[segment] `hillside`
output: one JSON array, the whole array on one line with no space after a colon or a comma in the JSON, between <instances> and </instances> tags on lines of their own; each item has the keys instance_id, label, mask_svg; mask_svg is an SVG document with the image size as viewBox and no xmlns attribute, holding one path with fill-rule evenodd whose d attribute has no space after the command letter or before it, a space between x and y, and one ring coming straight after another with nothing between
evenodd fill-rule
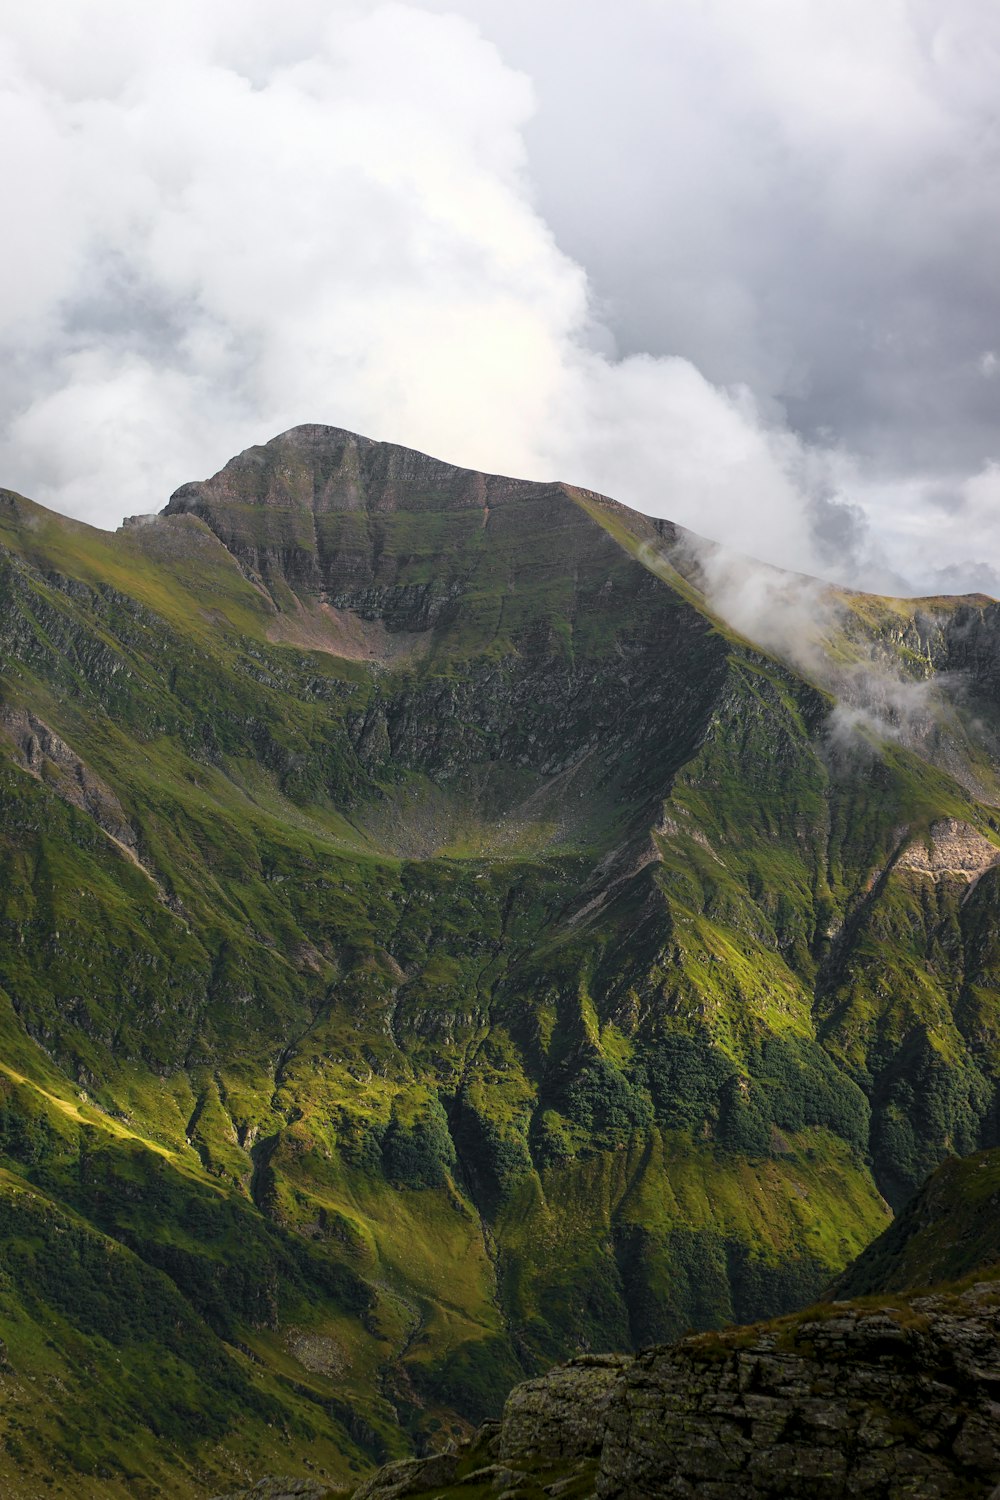
<instances>
[{"instance_id":1,"label":"hillside","mask_svg":"<svg viewBox=\"0 0 1000 1500\"><path fill-rule=\"evenodd\" d=\"M12 1495L207 1495L258 1473L308 1473L340 1483L497 1413L511 1385L582 1349L625 1349L804 1306L879 1233L939 1161L995 1144L1000 1042L995 726L1000 608L989 599L889 601L794 584L817 613L815 638L748 640L720 618L718 553L677 529L575 488L483 476L330 428L303 427L241 455L211 480L178 489L163 513L105 535L0 491L0 1306L6 1343L0 1477Z\"/></svg>"},{"instance_id":2,"label":"hillside","mask_svg":"<svg viewBox=\"0 0 1000 1500\"><path fill-rule=\"evenodd\" d=\"M965 1158L948 1158L913 1197L886 1231L861 1254L834 1284L835 1295L843 1297L914 1291L939 1284L966 1281L972 1276L997 1277L1000 1260L1000 1151L991 1150Z\"/></svg>"},{"instance_id":3,"label":"hillside","mask_svg":"<svg viewBox=\"0 0 1000 1500\"><path fill-rule=\"evenodd\" d=\"M944 1162L886 1231L838 1278L824 1302L794 1316L642 1350L638 1355L586 1355L513 1388L499 1422L489 1422L450 1452L388 1464L358 1487L352 1500L395 1500L402 1495L449 1500L504 1494L514 1500L564 1494L582 1500L640 1500L666 1494L720 1496L738 1500L806 1493L841 1500L854 1495L995 1498L1000 1478L1000 1450L995 1401L1000 1303L1000 1150ZM276 1481L274 1500L284 1500L290 1481Z\"/></svg>"},{"instance_id":4,"label":"hillside","mask_svg":"<svg viewBox=\"0 0 1000 1500\"><path fill-rule=\"evenodd\" d=\"M665 1495L744 1500L812 1495L827 1500L873 1495L886 1500L918 1495L923 1500L994 1500L1000 1468L1000 1449L994 1396L1000 1373L997 1356L1000 1304L994 1279L957 1293L947 1289L917 1297L835 1303L769 1324L688 1338L632 1356L583 1356L513 1390L499 1422L485 1424L471 1441L452 1452L388 1465L356 1489L352 1500L486 1500L492 1496L534 1500L557 1494L577 1500L654 1500ZM293 1500L287 1483L275 1485L273 1500ZM305 1493L320 1500L319 1487Z\"/></svg>"}]
</instances>

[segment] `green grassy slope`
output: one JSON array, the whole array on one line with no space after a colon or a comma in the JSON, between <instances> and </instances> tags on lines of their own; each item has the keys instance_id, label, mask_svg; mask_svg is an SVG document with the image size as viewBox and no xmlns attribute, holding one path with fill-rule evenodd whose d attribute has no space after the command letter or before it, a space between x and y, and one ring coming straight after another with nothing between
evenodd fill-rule
<instances>
[{"instance_id":1,"label":"green grassy slope","mask_svg":"<svg viewBox=\"0 0 1000 1500\"><path fill-rule=\"evenodd\" d=\"M991 1143L996 1113L995 873L919 867L913 845L941 848L943 819L999 852L991 813L957 778L900 743L834 748L823 688L724 628L670 561L671 531L583 492L477 476L327 429L307 428L243 456L213 481L179 491L163 519L108 536L0 495L0 1293L7 1349L0 1477L20 1494L207 1494L250 1472L324 1473L335 1481L490 1415L513 1382L582 1347L623 1347L802 1305L887 1225L888 1214L947 1153ZM988 652L940 632L939 654L962 651L988 699ZM884 646L892 607L874 601L864 628ZM990 605L966 607L989 632ZM134 1421L124 1393L142 1388Z\"/></svg>"},{"instance_id":2,"label":"green grassy slope","mask_svg":"<svg viewBox=\"0 0 1000 1500\"><path fill-rule=\"evenodd\" d=\"M949 1158L932 1175L885 1232L852 1263L833 1286L837 1297L865 1296L888 1292L910 1292L942 1284L963 1283L975 1278L993 1280L1000 1276L1000 1153L995 1148L963 1158Z\"/></svg>"}]
</instances>

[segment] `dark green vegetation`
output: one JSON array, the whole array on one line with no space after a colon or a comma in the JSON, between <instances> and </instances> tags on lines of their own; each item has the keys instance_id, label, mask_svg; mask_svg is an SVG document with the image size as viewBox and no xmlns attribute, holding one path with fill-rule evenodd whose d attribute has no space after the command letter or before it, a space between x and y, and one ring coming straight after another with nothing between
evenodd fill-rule
<instances>
[{"instance_id":1,"label":"dark green vegetation","mask_svg":"<svg viewBox=\"0 0 1000 1500\"><path fill-rule=\"evenodd\" d=\"M990 1150L963 1159L950 1157L930 1178L883 1234L868 1247L835 1283L834 1292L837 1297L871 1296L888 1292L912 1292L943 1284L966 1284L978 1278L991 1281L1000 1280L1000 1151Z\"/></svg>"},{"instance_id":2,"label":"dark green vegetation","mask_svg":"<svg viewBox=\"0 0 1000 1500\"><path fill-rule=\"evenodd\" d=\"M311 1469L340 1479L495 1412L512 1383L581 1348L621 1348L803 1305L868 1242L943 1156L995 1142L1000 1044L997 836L987 796L995 771L964 725L995 723L1000 615L989 601L839 601L843 658L888 661L905 677L963 673L962 708L918 748L831 733L832 700L817 683L724 628L706 606L674 530L581 491L483 477L325 428L301 428L176 494L163 519L107 536L0 493L0 1316L6 1348L0 1477L17 1494L210 1494L241 1475Z\"/></svg>"}]
</instances>

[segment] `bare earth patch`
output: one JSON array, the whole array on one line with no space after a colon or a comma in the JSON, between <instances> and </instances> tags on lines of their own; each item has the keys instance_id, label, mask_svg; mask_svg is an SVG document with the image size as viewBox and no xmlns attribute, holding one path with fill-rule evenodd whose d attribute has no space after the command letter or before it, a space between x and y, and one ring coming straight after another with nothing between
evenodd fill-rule
<instances>
[{"instance_id":1,"label":"bare earth patch","mask_svg":"<svg viewBox=\"0 0 1000 1500\"><path fill-rule=\"evenodd\" d=\"M300 604L295 613L281 613L267 629L268 639L275 644L291 645L307 650L319 650L346 660L386 662L423 655L430 646L431 632L389 632L381 620L366 620L352 610L338 609L321 600L310 607Z\"/></svg>"}]
</instances>

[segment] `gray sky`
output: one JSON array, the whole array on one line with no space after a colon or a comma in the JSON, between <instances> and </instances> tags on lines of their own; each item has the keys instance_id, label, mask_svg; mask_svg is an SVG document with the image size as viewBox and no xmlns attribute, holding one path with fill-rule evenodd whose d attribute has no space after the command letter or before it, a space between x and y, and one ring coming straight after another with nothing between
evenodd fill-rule
<instances>
[{"instance_id":1,"label":"gray sky","mask_svg":"<svg viewBox=\"0 0 1000 1500\"><path fill-rule=\"evenodd\" d=\"M618 0L422 0L411 4L280 0L37 0L0 16L0 157L7 210L0 246L0 482L102 526L161 505L176 483L214 471L235 451L300 421L330 421L479 467L579 482L775 562L877 589L1000 588L1000 8L990 0Z\"/></svg>"}]
</instances>

